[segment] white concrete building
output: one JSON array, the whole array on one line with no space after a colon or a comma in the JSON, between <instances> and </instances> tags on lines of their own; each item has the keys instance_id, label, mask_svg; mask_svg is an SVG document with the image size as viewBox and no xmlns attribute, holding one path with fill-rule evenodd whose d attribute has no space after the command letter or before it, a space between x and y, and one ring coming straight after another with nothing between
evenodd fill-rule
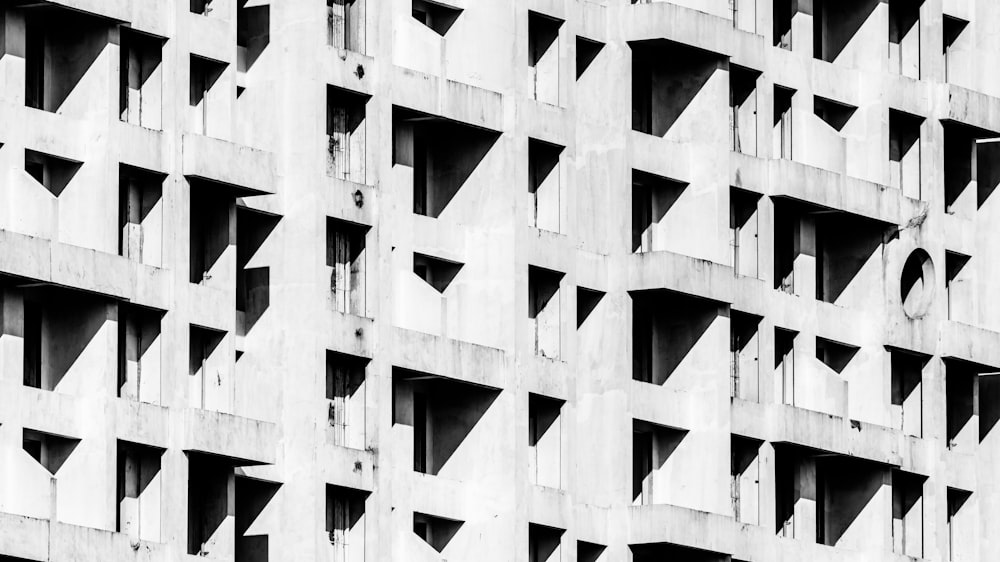
<instances>
[{"instance_id":1,"label":"white concrete building","mask_svg":"<svg viewBox=\"0 0 1000 562\"><path fill-rule=\"evenodd\" d=\"M0 2L0 561L171 561L780 562L985 561L999 559L1000 418L1000 193L1000 3L980 0L6 0Z\"/></svg>"}]
</instances>

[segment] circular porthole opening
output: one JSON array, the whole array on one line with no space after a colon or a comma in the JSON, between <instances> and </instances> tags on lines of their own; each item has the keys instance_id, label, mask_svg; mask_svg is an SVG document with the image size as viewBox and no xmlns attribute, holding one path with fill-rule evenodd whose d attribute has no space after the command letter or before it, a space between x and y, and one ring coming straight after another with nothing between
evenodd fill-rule
<instances>
[{"instance_id":1,"label":"circular porthole opening","mask_svg":"<svg viewBox=\"0 0 1000 562\"><path fill-rule=\"evenodd\" d=\"M902 304L905 314L911 318L921 318L928 310L932 302L934 291L934 270L933 263L927 252L921 249L917 249L910 254L903 267L901 278L901 294Z\"/></svg>"}]
</instances>

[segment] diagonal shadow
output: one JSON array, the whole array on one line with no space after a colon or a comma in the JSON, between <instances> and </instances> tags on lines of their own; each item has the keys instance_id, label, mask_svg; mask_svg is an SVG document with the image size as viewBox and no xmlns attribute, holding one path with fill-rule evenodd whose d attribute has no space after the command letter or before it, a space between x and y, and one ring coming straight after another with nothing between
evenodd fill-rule
<instances>
[{"instance_id":1,"label":"diagonal shadow","mask_svg":"<svg viewBox=\"0 0 1000 562\"><path fill-rule=\"evenodd\" d=\"M59 197L82 166L82 162L72 160L28 149L25 149L25 171L34 179L52 193L55 197Z\"/></svg>"},{"instance_id":2,"label":"diagonal shadow","mask_svg":"<svg viewBox=\"0 0 1000 562\"><path fill-rule=\"evenodd\" d=\"M633 418L633 501L639 499L643 491L643 482L656 471L662 468L679 446L688 433L687 430L665 426Z\"/></svg>"},{"instance_id":3,"label":"diagonal shadow","mask_svg":"<svg viewBox=\"0 0 1000 562\"><path fill-rule=\"evenodd\" d=\"M210 278L209 273L231 243L231 222L230 209L233 200L231 194L211 183L197 178L188 178L190 190L190 283L200 283Z\"/></svg>"},{"instance_id":4,"label":"diagonal shadow","mask_svg":"<svg viewBox=\"0 0 1000 562\"><path fill-rule=\"evenodd\" d=\"M977 153L976 159L977 171L976 183L977 187L977 209L982 208L1000 183L1000 143L997 139L998 135L994 134L991 139L978 139L975 145Z\"/></svg>"},{"instance_id":5,"label":"diagonal shadow","mask_svg":"<svg viewBox=\"0 0 1000 562\"><path fill-rule=\"evenodd\" d=\"M577 289L577 328L580 328L599 304L605 295L605 292L578 286Z\"/></svg>"},{"instance_id":6,"label":"diagonal shadow","mask_svg":"<svg viewBox=\"0 0 1000 562\"><path fill-rule=\"evenodd\" d=\"M530 561L545 562L558 562L553 560L553 556L559 548L564 530L534 523L529 523L529 543L531 550L529 557Z\"/></svg>"},{"instance_id":7,"label":"diagonal shadow","mask_svg":"<svg viewBox=\"0 0 1000 562\"><path fill-rule=\"evenodd\" d=\"M430 384L429 421L433 438L431 460L429 474L438 474L452 456L463 443L499 395L500 390L455 382L436 381Z\"/></svg>"},{"instance_id":8,"label":"diagonal shadow","mask_svg":"<svg viewBox=\"0 0 1000 562\"><path fill-rule=\"evenodd\" d=\"M423 513L413 512L413 532L423 540L436 551L441 554L464 524L463 521L448 519Z\"/></svg>"},{"instance_id":9,"label":"diagonal shadow","mask_svg":"<svg viewBox=\"0 0 1000 562\"><path fill-rule=\"evenodd\" d=\"M353 530L359 523L364 515L366 502L369 492L357 489L330 484L326 484L326 506L325 529L332 541L335 533L339 531L348 532Z\"/></svg>"},{"instance_id":10,"label":"diagonal shadow","mask_svg":"<svg viewBox=\"0 0 1000 562\"><path fill-rule=\"evenodd\" d=\"M248 71L263 52L269 43L270 9L270 4L261 4L253 5L252 0L239 0L237 11L237 44L242 60L238 61L241 71Z\"/></svg>"},{"instance_id":11,"label":"diagonal shadow","mask_svg":"<svg viewBox=\"0 0 1000 562\"><path fill-rule=\"evenodd\" d=\"M47 4L26 5L25 48L25 89L27 106L51 112L58 112L65 101L92 67L108 44L108 31L111 25L109 21L79 11L62 8Z\"/></svg>"},{"instance_id":12,"label":"diagonal shadow","mask_svg":"<svg viewBox=\"0 0 1000 562\"><path fill-rule=\"evenodd\" d=\"M599 54L605 45L604 43L577 35L576 40L576 78L579 80L587 70Z\"/></svg>"},{"instance_id":13,"label":"diagonal shadow","mask_svg":"<svg viewBox=\"0 0 1000 562\"><path fill-rule=\"evenodd\" d=\"M440 293L444 293L465 264L414 252L413 257L413 272Z\"/></svg>"},{"instance_id":14,"label":"diagonal shadow","mask_svg":"<svg viewBox=\"0 0 1000 562\"><path fill-rule=\"evenodd\" d=\"M225 69L226 63L221 62L192 54L190 57L190 74L191 76L189 88L189 105L193 107L197 106L202 103L206 95L212 88L221 76Z\"/></svg>"},{"instance_id":15,"label":"diagonal shadow","mask_svg":"<svg viewBox=\"0 0 1000 562\"><path fill-rule=\"evenodd\" d=\"M246 477L237 477L235 481L235 559L244 562L269 562L269 535L255 533L247 534L251 527L271 501L281 487L279 483L269 482Z\"/></svg>"},{"instance_id":16,"label":"diagonal shadow","mask_svg":"<svg viewBox=\"0 0 1000 562\"><path fill-rule=\"evenodd\" d=\"M123 397L122 390L127 380L127 362L141 362L149 350L161 335L161 323L164 312L135 305L120 303L118 309L118 395Z\"/></svg>"},{"instance_id":17,"label":"diagonal shadow","mask_svg":"<svg viewBox=\"0 0 1000 562\"><path fill-rule=\"evenodd\" d=\"M393 110L393 163L413 167L413 213L437 218L472 175L500 137L499 132L395 106Z\"/></svg>"},{"instance_id":18,"label":"diagonal shadow","mask_svg":"<svg viewBox=\"0 0 1000 562\"><path fill-rule=\"evenodd\" d=\"M400 368L393 368L393 422L414 426L415 471L436 475L446 466L448 461L463 443L500 394L499 389ZM407 396L412 397L412 408L407 410L402 407Z\"/></svg>"},{"instance_id":19,"label":"diagonal shadow","mask_svg":"<svg viewBox=\"0 0 1000 562\"><path fill-rule=\"evenodd\" d=\"M632 562L655 562L670 561L699 562L729 562L730 556L723 554L665 542L661 543L634 544L629 546Z\"/></svg>"},{"instance_id":20,"label":"diagonal shadow","mask_svg":"<svg viewBox=\"0 0 1000 562\"><path fill-rule=\"evenodd\" d=\"M534 447L552 426L555 423L559 420L560 412L563 401L550 398L530 392L529 397L529 418L531 421L529 435L529 446Z\"/></svg>"},{"instance_id":21,"label":"diagonal shadow","mask_svg":"<svg viewBox=\"0 0 1000 562\"><path fill-rule=\"evenodd\" d=\"M823 510L822 543L832 547L836 545L883 486L885 469L877 464L847 457L835 456L825 457L821 456L817 458L817 489L822 499L816 510Z\"/></svg>"},{"instance_id":22,"label":"diagonal shadow","mask_svg":"<svg viewBox=\"0 0 1000 562\"><path fill-rule=\"evenodd\" d=\"M559 290L560 282L564 275L563 273L542 268L535 266L529 266L529 318L536 319L545 309L550 301L555 297Z\"/></svg>"},{"instance_id":23,"label":"diagonal shadow","mask_svg":"<svg viewBox=\"0 0 1000 562\"><path fill-rule=\"evenodd\" d=\"M884 223L854 215L839 212L827 213L816 213L816 239L817 271L816 280L817 298L829 303L835 303L852 282L871 257L882 248L886 227Z\"/></svg>"},{"instance_id":24,"label":"diagonal shadow","mask_svg":"<svg viewBox=\"0 0 1000 562\"><path fill-rule=\"evenodd\" d=\"M244 334L248 333L269 307L270 267L247 267L260 248L277 226L282 217L252 210L246 207L237 206L237 272L236 310L244 312L243 328Z\"/></svg>"},{"instance_id":25,"label":"diagonal shadow","mask_svg":"<svg viewBox=\"0 0 1000 562\"><path fill-rule=\"evenodd\" d=\"M633 130L662 137L666 134L694 100L716 71L726 69L728 64L727 59L718 54L666 40L659 39L629 42L632 52L632 96Z\"/></svg>"},{"instance_id":26,"label":"diagonal shadow","mask_svg":"<svg viewBox=\"0 0 1000 562\"><path fill-rule=\"evenodd\" d=\"M563 150L561 146L529 137L528 149L529 159L529 192L534 193L539 189L550 174L559 165L559 157Z\"/></svg>"},{"instance_id":27,"label":"diagonal shadow","mask_svg":"<svg viewBox=\"0 0 1000 562\"><path fill-rule=\"evenodd\" d=\"M22 449L26 452L47 470L50 474L55 475L80 443L80 439L74 438L23 428L22 433Z\"/></svg>"},{"instance_id":28,"label":"diagonal shadow","mask_svg":"<svg viewBox=\"0 0 1000 562\"><path fill-rule=\"evenodd\" d=\"M890 356L891 382L891 405L902 406L909 397L921 384L923 370L929 361L928 357L893 349Z\"/></svg>"},{"instance_id":29,"label":"diagonal shadow","mask_svg":"<svg viewBox=\"0 0 1000 562\"><path fill-rule=\"evenodd\" d=\"M838 132L842 132L844 128L857 111L856 107L845 104L818 96L814 96L814 114L825 122Z\"/></svg>"},{"instance_id":30,"label":"diagonal shadow","mask_svg":"<svg viewBox=\"0 0 1000 562\"><path fill-rule=\"evenodd\" d=\"M25 360L26 371L33 370L33 376L38 388L46 390L57 390L63 379L97 335L107 319L106 304L97 300L50 287L25 288L26 330L25 347L35 350L30 358L26 351ZM29 323L27 316L34 317ZM29 334L27 329L28 325L32 327Z\"/></svg>"},{"instance_id":31,"label":"diagonal shadow","mask_svg":"<svg viewBox=\"0 0 1000 562\"><path fill-rule=\"evenodd\" d=\"M643 238L651 227L660 223L673 206L682 195L688 184L668 178L639 170L633 169L632 174L633 187L632 192L632 252L641 251Z\"/></svg>"},{"instance_id":32,"label":"diagonal shadow","mask_svg":"<svg viewBox=\"0 0 1000 562\"><path fill-rule=\"evenodd\" d=\"M846 367L859 351L859 347L841 343L818 337L816 339L816 357L827 366L838 374L842 374Z\"/></svg>"},{"instance_id":33,"label":"diagonal shadow","mask_svg":"<svg viewBox=\"0 0 1000 562\"><path fill-rule=\"evenodd\" d=\"M435 2L432 0L412 0L412 4L411 13L412 17L441 36L444 37L461 14L463 10Z\"/></svg>"},{"instance_id":34,"label":"diagonal shadow","mask_svg":"<svg viewBox=\"0 0 1000 562\"><path fill-rule=\"evenodd\" d=\"M605 551L607 547L603 545L577 540L577 562L598 562Z\"/></svg>"},{"instance_id":35,"label":"diagonal shadow","mask_svg":"<svg viewBox=\"0 0 1000 562\"><path fill-rule=\"evenodd\" d=\"M972 419L975 408L974 394L975 374L971 365L963 361L949 359L945 359L945 394L946 402L947 432L946 437L950 445L959 434Z\"/></svg>"},{"instance_id":36,"label":"diagonal shadow","mask_svg":"<svg viewBox=\"0 0 1000 562\"><path fill-rule=\"evenodd\" d=\"M813 6L814 57L829 62L835 62L838 57L873 13L880 3L880 0L815 0Z\"/></svg>"},{"instance_id":37,"label":"diagonal shadow","mask_svg":"<svg viewBox=\"0 0 1000 562\"><path fill-rule=\"evenodd\" d=\"M663 385L699 342L701 338L719 315L719 307L715 302L662 290L636 292L632 294L633 322L633 379Z\"/></svg>"}]
</instances>

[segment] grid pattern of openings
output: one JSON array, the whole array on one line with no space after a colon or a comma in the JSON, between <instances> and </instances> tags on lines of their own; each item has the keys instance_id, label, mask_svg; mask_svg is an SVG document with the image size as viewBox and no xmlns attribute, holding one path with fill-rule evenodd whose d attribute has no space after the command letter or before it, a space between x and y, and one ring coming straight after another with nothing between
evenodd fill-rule
<instances>
[{"instance_id":1,"label":"grid pattern of openings","mask_svg":"<svg viewBox=\"0 0 1000 562\"><path fill-rule=\"evenodd\" d=\"M993 0L392 0L73 0L16 0L0 7L0 560L175 560L188 556L229 562L435 560L563 562L928 560L934 562L1000 559L989 525L1000 517L991 479L1000 457L1000 271L993 256L1000 239L1000 83L992 70L1000 8Z\"/></svg>"}]
</instances>

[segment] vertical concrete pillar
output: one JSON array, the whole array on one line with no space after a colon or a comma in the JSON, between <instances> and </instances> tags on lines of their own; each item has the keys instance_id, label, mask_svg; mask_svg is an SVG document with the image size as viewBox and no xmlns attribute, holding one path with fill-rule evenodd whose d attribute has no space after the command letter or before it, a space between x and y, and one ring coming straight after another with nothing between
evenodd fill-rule
<instances>
[{"instance_id":1,"label":"vertical concrete pillar","mask_svg":"<svg viewBox=\"0 0 1000 562\"><path fill-rule=\"evenodd\" d=\"M805 214L799 220L796 226L794 246L794 262L793 266L794 294L809 299L815 298L817 283L817 261L816 226L814 217Z\"/></svg>"},{"instance_id":2,"label":"vertical concrete pillar","mask_svg":"<svg viewBox=\"0 0 1000 562\"><path fill-rule=\"evenodd\" d=\"M24 313L22 292L8 288L0 288L0 379L13 384L19 385L23 383L23 354L24 348L23 329Z\"/></svg>"},{"instance_id":3,"label":"vertical concrete pillar","mask_svg":"<svg viewBox=\"0 0 1000 562\"><path fill-rule=\"evenodd\" d=\"M140 461L132 451L120 449L118 453L125 457L119 460L121 472L118 477L123 479L124 494L118 507L119 511L119 526L118 531L127 535L131 544L137 545L140 537L139 503L140 471Z\"/></svg>"},{"instance_id":4,"label":"vertical concrete pillar","mask_svg":"<svg viewBox=\"0 0 1000 562\"><path fill-rule=\"evenodd\" d=\"M817 489L817 468L815 459L806 457L801 460L796 467L794 474L795 481L794 486L795 499L793 517L793 537L798 540L810 543L816 542L817 518L817 507L819 496L824 491Z\"/></svg>"},{"instance_id":5,"label":"vertical concrete pillar","mask_svg":"<svg viewBox=\"0 0 1000 562\"><path fill-rule=\"evenodd\" d=\"M26 24L23 11L6 9L0 11L0 99L14 106L23 106L25 102L24 96L25 90L25 40Z\"/></svg>"},{"instance_id":6,"label":"vertical concrete pillar","mask_svg":"<svg viewBox=\"0 0 1000 562\"><path fill-rule=\"evenodd\" d=\"M817 0L790 0L793 4L792 27L792 51L806 57L813 57L814 40L813 19L815 17L814 5Z\"/></svg>"},{"instance_id":7,"label":"vertical concrete pillar","mask_svg":"<svg viewBox=\"0 0 1000 562\"><path fill-rule=\"evenodd\" d=\"M759 478L758 491L760 500L759 507L759 523L768 530L774 532L773 523L777 520L776 497L777 486L775 478L776 468L774 446L769 442L764 442L759 449Z\"/></svg>"}]
</instances>

